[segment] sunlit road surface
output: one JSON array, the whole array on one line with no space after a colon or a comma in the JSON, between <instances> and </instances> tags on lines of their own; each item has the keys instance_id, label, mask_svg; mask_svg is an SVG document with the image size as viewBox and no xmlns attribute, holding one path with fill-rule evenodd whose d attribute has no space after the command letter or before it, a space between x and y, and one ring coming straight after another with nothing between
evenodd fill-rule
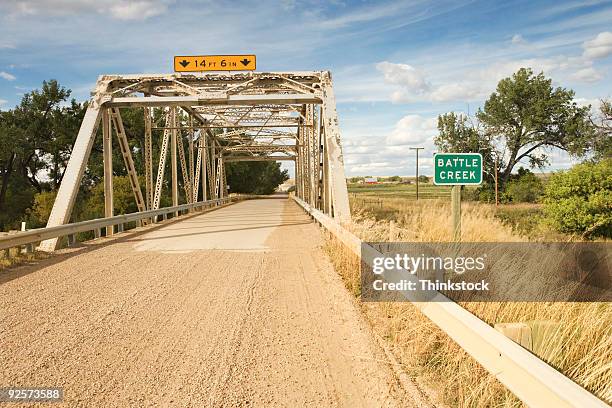
<instances>
[{"instance_id":1,"label":"sunlit road surface","mask_svg":"<svg viewBox=\"0 0 612 408\"><path fill-rule=\"evenodd\" d=\"M361 317L356 303L343 285L321 248L323 242L319 230L295 203L284 198L245 201L208 213L200 214L91 243L38 263L0 273L0 386L63 386L65 401L55 406L164 406L223 407L246 406L343 406L350 407L415 406L414 400L398 384L384 354Z\"/></svg>"}]
</instances>

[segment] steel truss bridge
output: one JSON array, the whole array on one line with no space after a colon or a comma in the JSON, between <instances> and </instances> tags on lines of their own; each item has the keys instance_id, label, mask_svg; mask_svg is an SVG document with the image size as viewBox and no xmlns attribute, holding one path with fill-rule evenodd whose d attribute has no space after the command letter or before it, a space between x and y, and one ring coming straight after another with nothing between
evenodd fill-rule
<instances>
[{"instance_id":1,"label":"steel truss bridge","mask_svg":"<svg viewBox=\"0 0 612 408\"><path fill-rule=\"evenodd\" d=\"M182 177L187 204L222 198L227 194L225 163L239 161L294 161L296 177L296 195L310 205L339 220L350 220L350 215L335 101L330 72L325 71L309 72L210 74L101 75L98 80L79 132L47 225L53 227L68 223L83 174L87 165L98 127L102 124L104 169L105 217L113 217L112 143L114 133L122 153L136 203L140 212L159 209L168 155L171 169L172 206L179 206L179 177ZM121 108L141 107L144 115L145 133L144 157L145 161L144 192L140 183L121 116ZM51 251L57 247L57 238L41 243L41 249ZM155 122L153 108L163 109L163 118ZM159 157L153 157L153 144L162 142ZM106 232L110 236L113 232L111 226Z\"/></svg>"},{"instance_id":2,"label":"steel truss bridge","mask_svg":"<svg viewBox=\"0 0 612 408\"><path fill-rule=\"evenodd\" d=\"M107 237L127 223L146 223L170 215L177 220L140 230L140 238L117 235L96 248L95 256L87 250L37 266L33 272L15 272L2 282L7 330L1 331L9 375L25 384L21 372L32 372L39 378L57 378L61 372L72 387L73 398L120 398L123 406L135 396L120 381L128 375L147 380L154 377L164 396L174 396L176 371L183 372L186 379L198 375L197 387L181 386L180 391L202 392L201 384L213 384L212 392L218 392L220 382L236 381L234 389L243 386L250 376L232 378L231 372L252 369L258 351L278 347L259 358L269 364L303 364L305 354L312 364L296 372L296 384L309 369L325 380L311 395L319 397L329 390L328 381L334 381L333 405L357 405L337 402L340 396L369 398L373 392L387 390L378 402L390 398L388 382L373 383L394 363L386 362L362 340L364 353L347 353L364 332L347 323L361 321L344 292L333 291L336 274L331 264L319 261L325 255L313 240L319 231L311 218L363 264L370 265L384 255L340 224L350 216L334 96L329 72L234 74L101 76L93 92L46 228L0 236L0 249L10 256L10 248L31 250L41 240L41 250L54 251L60 238L68 237L68 246L74 245L76 233L92 231L97 239L105 227ZM607 404L440 292L426 303L405 292L403 296L526 405L532 407L603 407ZM226 193L225 163L246 160L291 160L296 167L296 195L290 200L246 200ZM69 224L72 209L100 124L103 138L105 218ZM113 215L112 143L116 134L139 212L131 214ZM140 107L144 116L145 187L141 187L120 112L124 107ZM159 209L168 155L171 169L172 206ZM90 377L106 375L111 387L92 394ZM178 368L153 355L162 349ZM188 201L179 205L179 177ZM416 393L412 393L412 406L427 406ZM34 364L21 358L25 346L27 355L44 364ZM351 376L364 363L378 365ZM265 237L271 241L269 251L260 251ZM273 390L288 377L274 377ZM159 157L153 157L153 144L161 146ZM392 384L409 378L400 372ZM156 351L148 356L139 352L146 348ZM230 251L232 257L218 255L220 250ZM177 214L200 211L182 219ZM240 251L234 247L242 241L248 242ZM174 339L185 336L182 347ZM273 296L260 296L274 288ZM286 397L284 387L276 398ZM27 286L38 288L27 294ZM73 319L82 325L75 329Z\"/></svg>"}]
</instances>

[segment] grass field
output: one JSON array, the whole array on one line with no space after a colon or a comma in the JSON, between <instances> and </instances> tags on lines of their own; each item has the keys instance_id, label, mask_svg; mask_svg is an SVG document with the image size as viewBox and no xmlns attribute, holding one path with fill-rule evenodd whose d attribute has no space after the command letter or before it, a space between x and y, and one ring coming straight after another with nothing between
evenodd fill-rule
<instances>
[{"instance_id":1,"label":"grass field","mask_svg":"<svg viewBox=\"0 0 612 408\"><path fill-rule=\"evenodd\" d=\"M416 198L416 184L348 184L348 192L355 197L358 196L374 196L397 197ZM419 198L443 198L450 197L450 187L444 186L438 186L428 183L427 184L419 183Z\"/></svg>"},{"instance_id":2,"label":"grass field","mask_svg":"<svg viewBox=\"0 0 612 408\"><path fill-rule=\"evenodd\" d=\"M378 220L391 220L398 221L403 214L412 212L412 207L416 204L416 184L376 184L372 185L360 184L348 184L349 197L352 210L366 210ZM477 206L484 210L486 208L493 216L512 229L513 234L535 240L566 240L571 238L547 228L543 215L543 205L533 203L505 204L497 205L479 202L471 202L466 199L475 191L476 187L464 187L463 193L463 208ZM431 204L433 200L442 204L450 201L451 188L446 186L437 186L429 183L419 185L419 199Z\"/></svg>"},{"instance_id":3,"label":"grass field","mask_svg":"<svg viewBox=\"0 0 612 408\"><path fill-rule=\"evenodd\" d=\"M521 407L522 403L411 304L401 302L373 303L363 302L361 306L374 331L387 341L405 370L419 383L436 390L446 405L454 407ZM557 328L541 341L547 346L534 352L549 364L608 403L612 402L612 308L609 303L511 302L462 302L462 306L489 324L516 322L530 324L551 323ZM365 241L443 242L452 240L450 206L447 189L430 185L426 187L432 198L415 201L415 185L383 185L349 186L353 222L345 226ZM494 205L475 202L464 202L462 214L462 239L467 242L512 242L539 239L564 241L577 238L561 235L555 237L541 231L542 207L537 204ZM358 297L360 293L360 264L358 259L339 242L329 237L326 247L331 259L350 291Z\"/></svg>"}]
</instances>

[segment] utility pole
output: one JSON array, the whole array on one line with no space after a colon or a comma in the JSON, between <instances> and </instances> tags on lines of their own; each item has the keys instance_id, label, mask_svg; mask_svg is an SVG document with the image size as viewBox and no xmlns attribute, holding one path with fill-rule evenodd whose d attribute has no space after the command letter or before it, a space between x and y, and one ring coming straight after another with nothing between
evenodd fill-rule
<instances>
[{"instance_id":1,"label":"utility pole","mask_svg":"<svg viewBox=\"0 0 612 408\"><path fill-rule=\"evenodd\" d=\"M425 149L422 147L412 147L408 149L415 150L416 152L416 198L417 202L419 198L419 160L419 150Z\"/></svg>"}]
</instances>

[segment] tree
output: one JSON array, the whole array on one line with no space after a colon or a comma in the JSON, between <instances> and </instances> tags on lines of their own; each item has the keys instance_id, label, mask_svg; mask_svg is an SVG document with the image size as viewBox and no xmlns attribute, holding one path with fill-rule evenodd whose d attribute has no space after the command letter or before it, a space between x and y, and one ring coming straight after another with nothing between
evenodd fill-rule
<instances>
[{"instance_id":1,"label":"tree","mask_svg":"<svg viewBox=\"0 0 612 408\"><path fill-rule=\"evenodd\" d=\"M44 227L46 224L50 215L58 191L45 191L47 192L37 193L34 198L34 202L31 208L30 208L25 212L28 216L28 224L29 228L37 228Z\"/></svg>"},{"instance_id":2,"label":"tree","mask_svg":"<svg viewBox=\"0 0 612 408\"><path fill-rule=\"evenodd\" d=\"M534 173L527 169L520 167L516 175L513 175L507 185L505 193L505 198L514 203L523 202L533 203L538 201L544 190L544 186L542 182Z\"/></svg>"},{"instance_id":3,"label":"tree","mask_svg":"<svg viewBox=\"0 0 612 408\"><path fill-rule=\"evenodd\" d=\"M475 125L466 115L449 112L438 117L438 135L434 138L434 142L438 149L443 152L464 153L472 152L481 153L483 157L484 175L487 180L492 181L492 175L494 174L495 164L493 148L490 139L482 132Z\"/></svg>"},{"instance_id":4,"label":"tree","mask_svg":"<svg viewBox=\"0 0 612 408\"><path fill-rule=\"evenodd\" d=\"M19 146L19 142L16 136L16 130L14 126L14 118L11 111L7 112L0 112L0 146L3 146L0 150L0 212L3 212L10 179L16 167L18 155L20 153Z\"/></svg>"},{"instance_id":5,"label":"tree","mask_svg":"<svg viewBox=\"0 0 612 408\"><path fill-rule=\"evenodd\" d=\"M15 125L20 130L20 142L23 154L20 158L20 170L22 174L39 193L43 190L39 177L40 170L48 170L53 179L53 187L57 188L61 179L65 165L72 149L72 145L85 111L84 106L72 100L70 106L61 106L69 98L71 91L59 85L56 80L44 81L40 90L34 90L24 95L20 104L14 109Z\"/></svg>"},{"instance_id":6,"label":"tree","mask_svg":"<svg viewBox=\"0 0 612 408\"><path fill-rule=\"evenodd\" d=\"M547 218L554 227L562 232L569 233L578 233L587 238L602 236L603 237L612 238L612 178L612 159L608 158L596 163L589 162L577 165L568 171L554 174L549 181L545 189L544 208Z\"/></svg>"},{"instance_id":7,"label":"tree","mask_svg":"<svg viewBox=\"0 0 612 408\"><path fill-rule=\"evenodd\" d=\"M73 142L84 113L85 107L73 100L67 107L63 105L69 98L71 91L59 85L56 80L44 81L40 90L34 90L24 95L19 105L13 109L0 114L0 141L2 148L0 155L0 172L1 176L0 197L0 209L5 208L8 190L11 185L21 185L14 177L22 178L38 193L49 187L41 178L41 173L45 172L51 179L51 188L57 188L62 177L64 168L71 151ZM11 206L24 204L12 202Z\"/></svg>"},{"instance_id":8,"label":"tree","mask_svg":"<svg viewBox=\"0 0 612 408\"><path fill-rule=\"evenodd\" d=\"M231 162L226 164L226 171L227 183L230 187L230 192L252 194L272 194L278 186L289 178L287 170L281 170L279 162L265 161L244 161L242 162Z\"/></svg>"},{"instance_id":9,"label":"tree","mask_svg":"<svg viewBox=\"0 0 612 408\"><path fill-rule=\"evenodd\" d=\"M601 100L600 111L597 119L591 121L596 131L594 136L589 146L591 152L596 160L602 159L608 157L612 157L612 100Z\"/></svg>"},{"instance_id":10,"label":"tree","mask_svg":"<svg viewBox=\"0 0 612 408\"><path fill-rule=\"evenodd\" d=\"M425 175L419 175L418 179L419 183L429 183L429 177Z\"/></svg>"},{"instance_id":11,"label":"tree","mask_svg":"<svg viewBox=\"0 0 612 408\"><path fill-rule=\"evenodd\" d=\"M534 75L531 69L522 68L510 77L503 79L498 83L496 90L485 103L484 109L478 111L477 117L484 127L484 134L505 150L502 156L507 158L500 179L504 185L509 179L513 169L521 160L528 159L531 167L542 167L548 163L548 157L544 149L549 148L558 148L577 156L584 154L589 141L593 136L593 128L588 115L590 107L579 107L573 100L575 92L561 87L553 88L551 80L546 78L542 73Z\"/></svg>"},{"instance_id":12,"label":"tree","mask_svg":"<svg viewBox=\"0 0 612 408\"><path fill-rule=\"evenodd\" d=\"M438 116L438 128L439 134L435 137L434 142L439 149L444 152L476 152L490 148L490 143L476 128L466 115L453 112L449 112Z\"/></svg>"},{"instance_id":13,"label":"tree","mask_svg":"<svg viewBox=\"0 0 612 408\"><path fill-rule=\"evenodd\" d=\"M134 196L128 176L113 176L113 207L114 214L125 214L138 212L138 208ZM86 194L85 205L80 208L75 208L77 213L75 218L82 219L90 219L104 217L104 183L98 183Z\"/></svg>"}]
</instances>

